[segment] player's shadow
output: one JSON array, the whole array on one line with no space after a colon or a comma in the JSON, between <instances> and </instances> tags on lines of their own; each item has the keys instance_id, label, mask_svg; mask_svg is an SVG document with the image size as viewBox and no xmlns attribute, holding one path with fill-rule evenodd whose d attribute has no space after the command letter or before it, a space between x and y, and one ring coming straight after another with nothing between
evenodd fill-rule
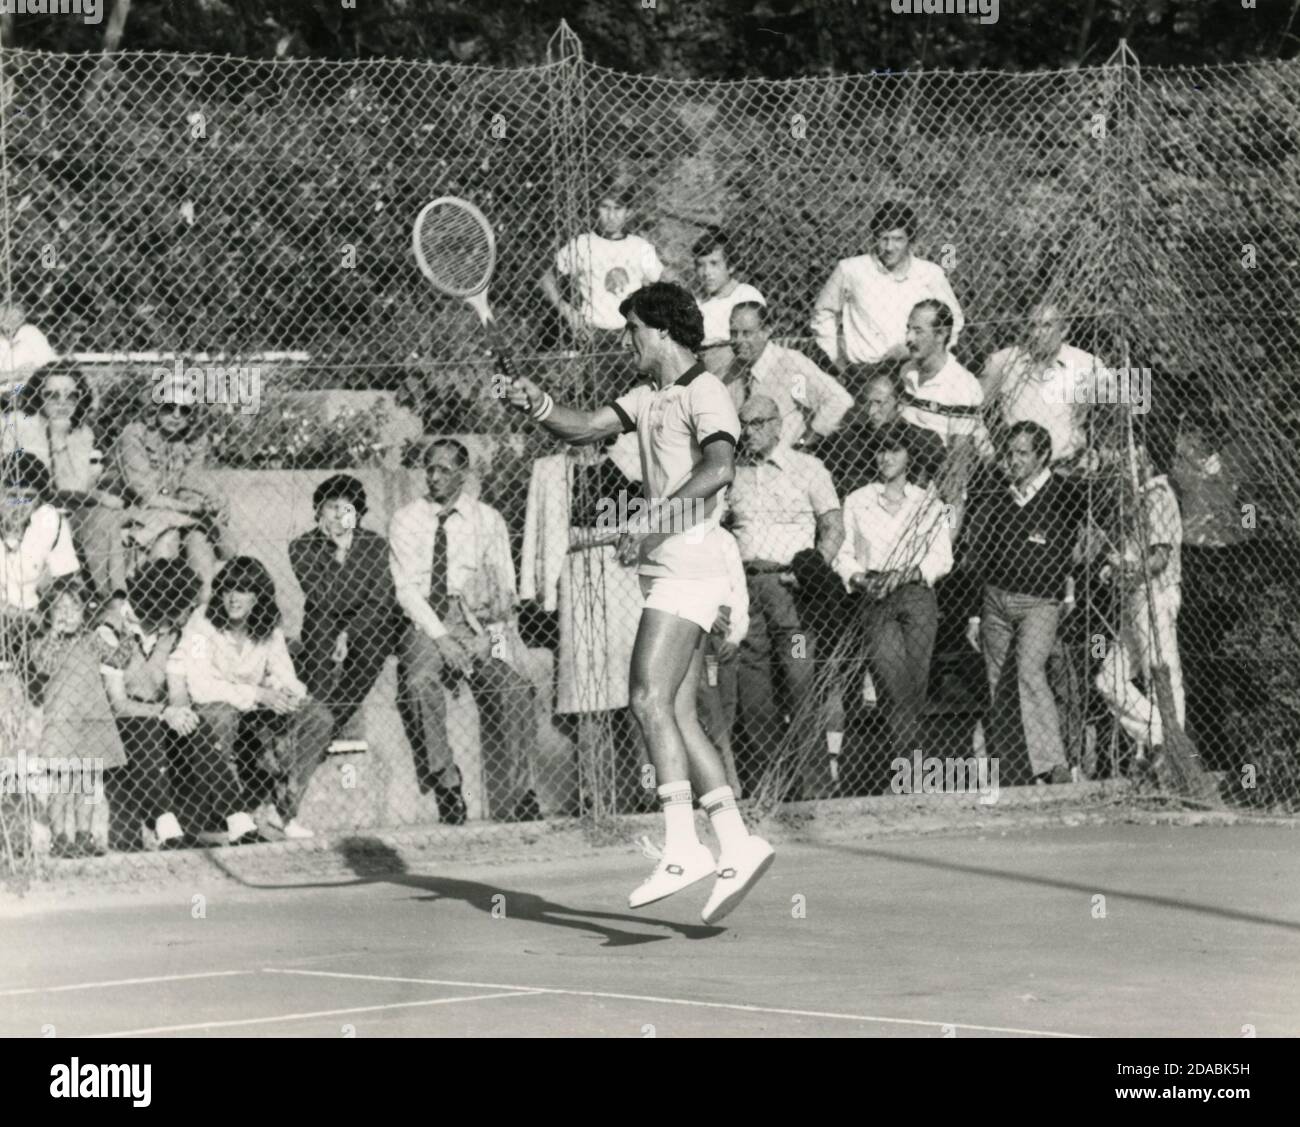
<instances>
[{"instance_id":1,"label":"player's shadow","mask_svg":"<svg viewBox=\"0 0 1300 1127\"><path fill-rule=\"evenodd\" d=\"M603 938L605 947L632 946L668 939L669 935L628 930L614 925L625 924L671 929L687 939L707 939L724 933L724 927L684 924L657 918L569 907L535 894L468 880L410 873L398 852L375 838L357 836L340 841L334 850L357 879L353 881L269 884L246 880L209 853L209 862L245 887L266 890L324 888L340 888L384 882L423 893L415 898L422 901L457 900L495 917L529 921L585 932Z\"/></svg>"},{"instance_id":2,"label":"player's shadow","mask_svg":"<svg viewBox=\"0 0 1300 1127\"><path fill-rule=\"evenodd\" d=\"M701 925L681 924L665 920L567 906L553 902L539 895L473 881L441 876L409 874L401 857L391 847L367 838L349 838L339 844L338 851L350 869L360 877L370 877L425 893L415 898L422 901L458 900L493 916L533 922L590 933L602 937L606 947L631 946L668 939L668 935L627 930L614 924L652 925L670 929L689 939L708 938L722 933L724 928Z\"/></svg>"}]
</instances>

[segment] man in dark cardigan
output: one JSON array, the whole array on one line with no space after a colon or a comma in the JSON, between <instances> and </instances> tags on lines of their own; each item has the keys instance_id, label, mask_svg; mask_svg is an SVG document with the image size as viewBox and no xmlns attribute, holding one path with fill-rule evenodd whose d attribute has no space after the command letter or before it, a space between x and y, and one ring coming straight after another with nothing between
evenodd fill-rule
<instances>
[{"instance_id":1,"label":"man in dark cardigan","mask_svg":"<svg viewBox=\"0 0 1300 1127\"><path fill-rule=\"evenodd\" d=\"M1014 639L1016 647L1021 718L1033 776L1047 783L1069 782L1071 778L1063 743L1060 719L1046 669L1062 618L1074 605L1071 574L1088 519L1086 496L1076 482L1050 472L1051 438L1048 431L1037 423L1022 420L1007 432L1006 460L1010 483L978 499L967 534L970 565L983 591L981 614L970 617L967 638L984 655L992 708L996 708L1000 679Z\"/></svg>"},{"instance_id":2,"label":"man in dark cardigan","mask_svg":"<svg viewBox=\"0 0 1300 1127\"><path fill-rule=\"evenodd\" d=\"M312 495L317 526L290 542L289 560L306 600L297 667L312 696L326 704L336 717L334 750L363 750L349 741L345 746L338 739L373 687L387 656L395 650L397 605L388 563L388 544L384 537L358 525L367 510L365 488L357 478L341 473L322 482Z\"/></svg>"}]
</instances>

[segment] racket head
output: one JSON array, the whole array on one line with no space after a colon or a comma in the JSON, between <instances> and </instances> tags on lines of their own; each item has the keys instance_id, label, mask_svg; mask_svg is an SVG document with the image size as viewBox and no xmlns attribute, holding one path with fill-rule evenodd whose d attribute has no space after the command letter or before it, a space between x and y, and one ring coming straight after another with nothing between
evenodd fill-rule
<instances>
[{"instance_id":1,"label":"racket head","mask_svg":"<svg viewBox=\"0 0 1300 1127\"><path fill-rule=\"evenodd\" d=\"M449 296L468 299L486 292L495 267L496 250L494 234L490 223L480 210L469 201L453 196L444 196L427 203L418 214L412 228L412 247L419 270L437 290Z\"/></svg>"}]
</instances>

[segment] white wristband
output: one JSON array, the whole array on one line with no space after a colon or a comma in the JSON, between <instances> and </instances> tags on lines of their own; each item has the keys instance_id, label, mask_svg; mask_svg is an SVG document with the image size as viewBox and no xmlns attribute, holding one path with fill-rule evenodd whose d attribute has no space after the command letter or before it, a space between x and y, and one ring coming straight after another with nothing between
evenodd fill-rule
<instances>
[{"instance_id":1,"label":"white wristband","mask_svg":"<svg viewBox=\"0 0 1300 1127\"><path fill-rule=\"evenodd\" d=\"M542 422L551 414L554 409L555 405L553 400L549 393L544 392L541 406L533 411L532 417L535 422Z\"/></svg>"}]
</instances>

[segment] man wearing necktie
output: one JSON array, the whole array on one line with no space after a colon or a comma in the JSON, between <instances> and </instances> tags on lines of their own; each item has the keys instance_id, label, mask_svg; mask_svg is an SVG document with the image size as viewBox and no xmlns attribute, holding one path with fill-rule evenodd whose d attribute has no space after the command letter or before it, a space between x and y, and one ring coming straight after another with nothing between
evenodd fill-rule
<instances>
[{"instance_id":1,"label":"man wearing necktie","mask_svg":"<svg viewBox=\"0 0 1300 1127\"><path fill-rule=\"evenodd\" d=\"M462 825L467 815L459 775L447 736L444 689L467 682L480 711L486 781L495 819L528 820L541 817L531 780L530 750L535 745L536 727L532 684L507 662L505 624L514 612L516 600L515 574L506 525L499 512L463 493L470 458L464 445L453 440L436 440L425 454L428 496L397 509L390 524L390 564L399 603L410 622L401 646L398 704L413 749L421 788L434 791L442 821Z\"/></svg>"}]
</instances>

